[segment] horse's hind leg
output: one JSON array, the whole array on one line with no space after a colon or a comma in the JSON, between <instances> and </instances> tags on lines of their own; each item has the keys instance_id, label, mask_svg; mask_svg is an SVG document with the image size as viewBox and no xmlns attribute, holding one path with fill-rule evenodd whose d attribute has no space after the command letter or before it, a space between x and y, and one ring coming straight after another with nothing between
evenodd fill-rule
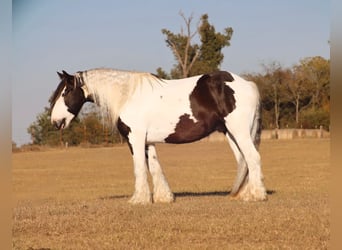
<instances>
[{"instance_id":1,"label":"horse's hind leg","mask_svg":"<svg viewBox=\"0 0 342 250\"><path fill-rule=\"evenodd\" d=\"M236 148L232 147L236 157L238 155L236 150L238 149L240 153L240 157L237 157L237 162L241 164L238 169L238 175L244 173L243 159L247 165L248 171L246 178L243 183L235 194L235 198L247 201L259 201L267 199L266 192L263 182L263 177L261 169L261 162L260 155L255 146L251 137L249 128L246 126L241 126L241 124L235 124L230 123L226 123L227 128L230 134L229 136L232 141L236 146ZM237 184L235 182L234 188Z\"/></svg>"},{"instance_id":2,"label":"horse's hind leg","mask_svg":"<svg viewBox=\"0 0 342 250\"><path fill-rule=\"evenodd\" d=\"M248 181L248 169L247 164L244 158L236 144L233 138L227 133L226 136L236 159L237 163L237 175L233 186L231 190L230 195L235 198L238 193Z\"/></svg>"},{"instance_id":3,"label":"horse's hind leg","mask_svg":"<svg viewBox=\"0 0 342 250\"><path fill-rule=\"evenodd\" d=\"M153 200L154 202L158 202L169 203L174 201L174 196L165 177L161 167L159 163L154 145L148 145L146 149L146 154L149 170L151 174L153 183Z\"/></svg>"}]
</instances>

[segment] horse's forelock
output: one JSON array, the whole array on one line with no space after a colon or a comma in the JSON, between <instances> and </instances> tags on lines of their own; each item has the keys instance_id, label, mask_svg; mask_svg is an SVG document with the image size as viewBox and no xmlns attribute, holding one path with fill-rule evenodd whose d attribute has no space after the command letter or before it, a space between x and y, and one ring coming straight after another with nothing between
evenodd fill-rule
<instances>
[{"instance_id":1,"label":"horse's forelock","mask_svg":"<svg viewBox=\"0 0 342 250\"><path fill-rule=\"evenodd\" d=\"M66 85L66 80L64 79L63 78L59 84L56 89L51 96L49 100L50 104L51 109L52 108L60 95L62 91Z\"/></svg>"}]
</instances>

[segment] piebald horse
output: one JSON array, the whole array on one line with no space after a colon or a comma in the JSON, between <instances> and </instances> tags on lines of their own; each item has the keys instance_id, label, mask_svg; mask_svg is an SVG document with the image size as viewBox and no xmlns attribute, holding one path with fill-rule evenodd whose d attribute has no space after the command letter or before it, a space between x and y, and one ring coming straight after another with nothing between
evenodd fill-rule
<instances>
[{"instance_id":1,"label":"piebald horse","mask_svg":"<svg viewBox=\"0 0 342 250\"><path fill-rule=\"evenodd\" d=\"M165 80L149 73L135 72L101 68L77 72L73 76L63 71L58 74L61 81L50 99L51 109L51 122L59 129L66 129L73 118L77 116L84 103L89 102L95 102L101 109L102 114L108 114L122 136L126 138L133 158L135 179L135 190L130 202L134 204L145 204L155 202L174 202L174 196L164 175L158 160L155 147L155 143L170 143L177 144L194 142L203 138L215 131L225 134L236 158L237 164L237 177L230 193L233 198L248 201L259 201L266 200L267 196L263 181L260 156L258 152L261 130L260 99L257 87L253 82L247 81L235 74L224 71L220 71L177 80ZM151 193L148 183L147 173L151 173L153 184L153 193Z\"/></svg>"}]
</instances>

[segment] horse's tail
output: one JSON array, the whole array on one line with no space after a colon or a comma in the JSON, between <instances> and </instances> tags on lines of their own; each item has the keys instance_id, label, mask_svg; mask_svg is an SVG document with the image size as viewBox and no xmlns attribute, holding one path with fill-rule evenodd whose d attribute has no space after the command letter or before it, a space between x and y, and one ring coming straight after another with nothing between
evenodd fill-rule
<instances>
[{"instance_id":1,"label":"horse's tail","mask_svg":"<svg viewBox=\"0 0 342 250\"><path fill-rule=\"evenodd\" d=\"M258 150L260 144L262 127L261 112L261 103L259 99L256 107L252 124L250 132L251 137L253 141L255 148ZM237 175L236 179L231 191L231 195L233 196L237 194L240 189L248 180L248 167L245 161L243 163L241 162L238 164Z\"/></svg>"},{"instance_id":2,"label":"horse's tail","mask_svg":"<svg viewBox=\"0 0 342 250\"><path fill-rule=\"evenodd\" d=\"M262 125L261 114L262 110L261 105L261 103L260 100L257 106L254 118L253 123L251 130L251 136L253 140L253 142L257 150L259 149L259 147L261 139Z\"/></svg>"}]
</instances>

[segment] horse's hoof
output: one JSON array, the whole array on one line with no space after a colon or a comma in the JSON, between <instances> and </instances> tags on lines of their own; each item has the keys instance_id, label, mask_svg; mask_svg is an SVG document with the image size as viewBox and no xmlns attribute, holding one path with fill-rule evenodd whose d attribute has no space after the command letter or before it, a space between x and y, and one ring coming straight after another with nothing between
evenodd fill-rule
<instances>
[{"instance_id":1,"label":"horse's hoof","mask_svg":"<svg viewBox=\"0 0 342 250\"><path fill-rule=\"evenodd\" d=\"M231 200L251 201L266 201L267 199L267 194L265 190L264 189L258 190L251 190L251 188L250 187L246 187L241 191L231 196L230 197Z\"/></svg>"},{"instance_id":2,"label":"horse's hoof","mask_svg":"<svg viewBox=\"0 0 342 250\"><path fill-rule=\"evenodd\" d=\"M168 194L160 195L154 194L153 197L153 202L158 203L170 203L174 202L175 199L173 193L166 193Z\"/></svg>"},{"instance_id":3,"label":"horse's hoof","mask_svg":"<svg viewBox=\"0 0 342 250\"><path fill-rule=\"evenodd\" d=\"M135 195L133 195L131 199L128 202L133 205L145 205L152 204L152 200L151 196L147 197L142 197Z\"/></svg>"}]
</instances>

